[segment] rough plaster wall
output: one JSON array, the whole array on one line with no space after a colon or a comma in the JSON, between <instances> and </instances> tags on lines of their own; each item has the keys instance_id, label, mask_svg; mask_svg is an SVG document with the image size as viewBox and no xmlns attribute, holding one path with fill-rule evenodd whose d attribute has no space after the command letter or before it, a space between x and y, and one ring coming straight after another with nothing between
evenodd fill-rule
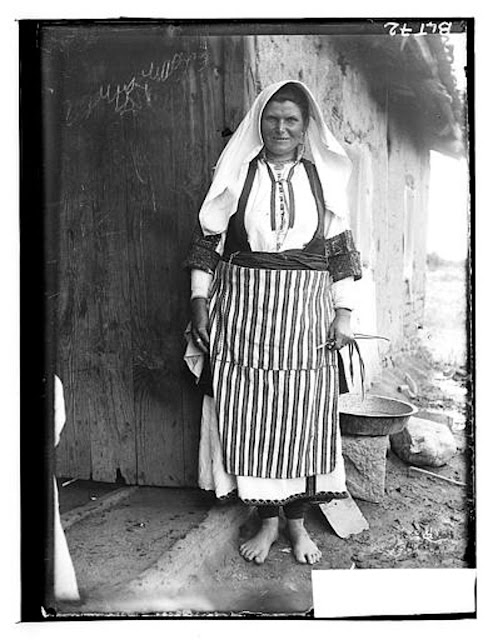
<instances>
[{"instance_id":1,"label":"rough plaster wall","mask_svg":"<svg viewBox=\"0 0 488 640\"><path fill-rule=\"evenodd\" d=\"M395 347L408 347L409 341L417 335L418 327L422 322L424 305L427 220L427 210L429 175L429 151L416 147L407 134L395 121L391 121L389 128L390 149L389 156L388 187L388 248L389 254L388 269L384 276L384 288L387 304L381 305L381 313L378 317L380 327L394 326ZM412 184L414 195L413 223L411 227L413 234L413 266L411 279L405 280L404 265L404 244L406 237L405 203L404 197L407 184Z\"/></svg>"},{"instance_id":2,"label":"rough plaster wall","mask_svg":"<svg viewBox=\"0 0 488 640\"><path fill-rule=\"evenodd\" d=\"M383 105L371 96L366 78L349 61L347 48L332 36L259 36L249 39L246 75L247 90L250 102L260 89L273 82L285 79L301 80L309 86L319 102L327 123L354 163L349 187L350 223L363 258L365 277L357 285L358 300L355 327L364 332L377 332L390 338L393 352L406 346L405 340L414 335L423 313L426 218L428 179L428 150L415 149L408 133L389 121L386 91ZM415 224L413 277L408 289L404 277L404 192L407 173L411 176L415 185ZM369 374L373 375L387 349L384 342L363 342L363 354L368 362ZM388 153L388 135L391 145Z\"/></svg>"}]
</instances>

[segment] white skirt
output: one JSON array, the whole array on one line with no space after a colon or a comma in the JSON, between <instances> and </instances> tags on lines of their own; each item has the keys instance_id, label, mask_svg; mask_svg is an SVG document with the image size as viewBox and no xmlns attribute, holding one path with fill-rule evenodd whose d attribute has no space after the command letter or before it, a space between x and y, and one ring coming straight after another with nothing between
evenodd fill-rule
<instances>
[{"instance_id":1,"label":"white skirt","mask_svg":"<svg viewBox=\"0 0 488 640\"><path fill-rule=\"evenodd\" d=\"M316 502L323 502L347 496L345 471L341 448L341 441L339 429L336 435L336 465L332 472L311 477L305 477L280 479L233 475L225 471L214 399L205 394L202 405L201 432L199 452L199 487L205 490L213 491L218 499L226 499L236 495L245 503L258 505L285 504L299 498L307 498Z\"/></svg>"}]
</instances>

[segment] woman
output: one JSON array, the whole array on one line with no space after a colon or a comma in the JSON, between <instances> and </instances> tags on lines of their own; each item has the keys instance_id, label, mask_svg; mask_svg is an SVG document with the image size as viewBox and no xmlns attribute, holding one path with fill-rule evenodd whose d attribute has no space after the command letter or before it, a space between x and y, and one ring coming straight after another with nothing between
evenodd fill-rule
<instances>
[{"instance_id":1,"label":"woman","mask_svg":"<svg viewBox=\"0 0 488 640\"><path fill-rule=\"evenodd\" d=\"M302 563L316 563L322 555L304 527L305 506L311 501L322 502L347 496L338 425L339 368L337 351L354 338L350 326L353 281L361 276L359 257L346 222L345 190L350 161L326 126L314 97L305 85L294 81L272 84L261 93L219 157L212 184L199 213L200 232L194 240L187 261L192 279L192 339L187 356L195 347L210 357L211 386L204 398L200 450L200 485L222 497L236 491L243 502L257 505L262 524L257 534L240 546L244 559L262 564L278 535L279 509L282 505L295 558ZM304 156L307 141L312 161Z\"/></svg>"}]
</instances>

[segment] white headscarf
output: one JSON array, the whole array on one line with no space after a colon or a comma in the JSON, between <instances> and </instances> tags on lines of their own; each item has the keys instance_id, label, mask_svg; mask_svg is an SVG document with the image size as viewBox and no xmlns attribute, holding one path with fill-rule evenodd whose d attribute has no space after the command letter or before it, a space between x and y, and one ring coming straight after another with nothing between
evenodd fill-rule
<instances>
[{"instance_id":1,"label":"white headscarf","mask_svg":"<svg viewBox=\"0 0 488 640\"><path fill-rule=\"evenodd\" d=\"M250 162L260 151L264 144L261 132L261 117L266 104L279 88L288 83L299 86L308 98L310 114L309 124L306 132L312 157L322 185L327 208L335 214L342 217L347 215L347 203L346 188L351 166L350 160L325 123L318 105L310 90L300 81L281 81L268 86L260 93L222 152L216 166L213 181L200 210L199 218L204 235L214 235L226 231L230 217L235 213L240 195L242 191Z\"/></svg>"}]
</instances>

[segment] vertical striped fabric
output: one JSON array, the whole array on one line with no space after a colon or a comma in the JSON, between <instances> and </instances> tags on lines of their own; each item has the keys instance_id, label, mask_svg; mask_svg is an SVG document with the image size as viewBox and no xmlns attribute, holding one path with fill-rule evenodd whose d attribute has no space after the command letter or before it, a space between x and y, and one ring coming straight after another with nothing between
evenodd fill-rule
<instances>
[{"instance_id":1,"label":"vertical striped fabric","mask_svg":"<svg viewBox=\"0 0 488 640\"><path fill-rule=\"evenodd\" d=\"M295 478L331 472L335 465L335 440L338 418L338 382L336 354L320 346L326 341L328 328L333 316L329 275L326 271L253 269L220 262L217 270L210 299L211 351L214 393L226 471L236 475L269 478Z\"/></svg>"}]
</instances>

